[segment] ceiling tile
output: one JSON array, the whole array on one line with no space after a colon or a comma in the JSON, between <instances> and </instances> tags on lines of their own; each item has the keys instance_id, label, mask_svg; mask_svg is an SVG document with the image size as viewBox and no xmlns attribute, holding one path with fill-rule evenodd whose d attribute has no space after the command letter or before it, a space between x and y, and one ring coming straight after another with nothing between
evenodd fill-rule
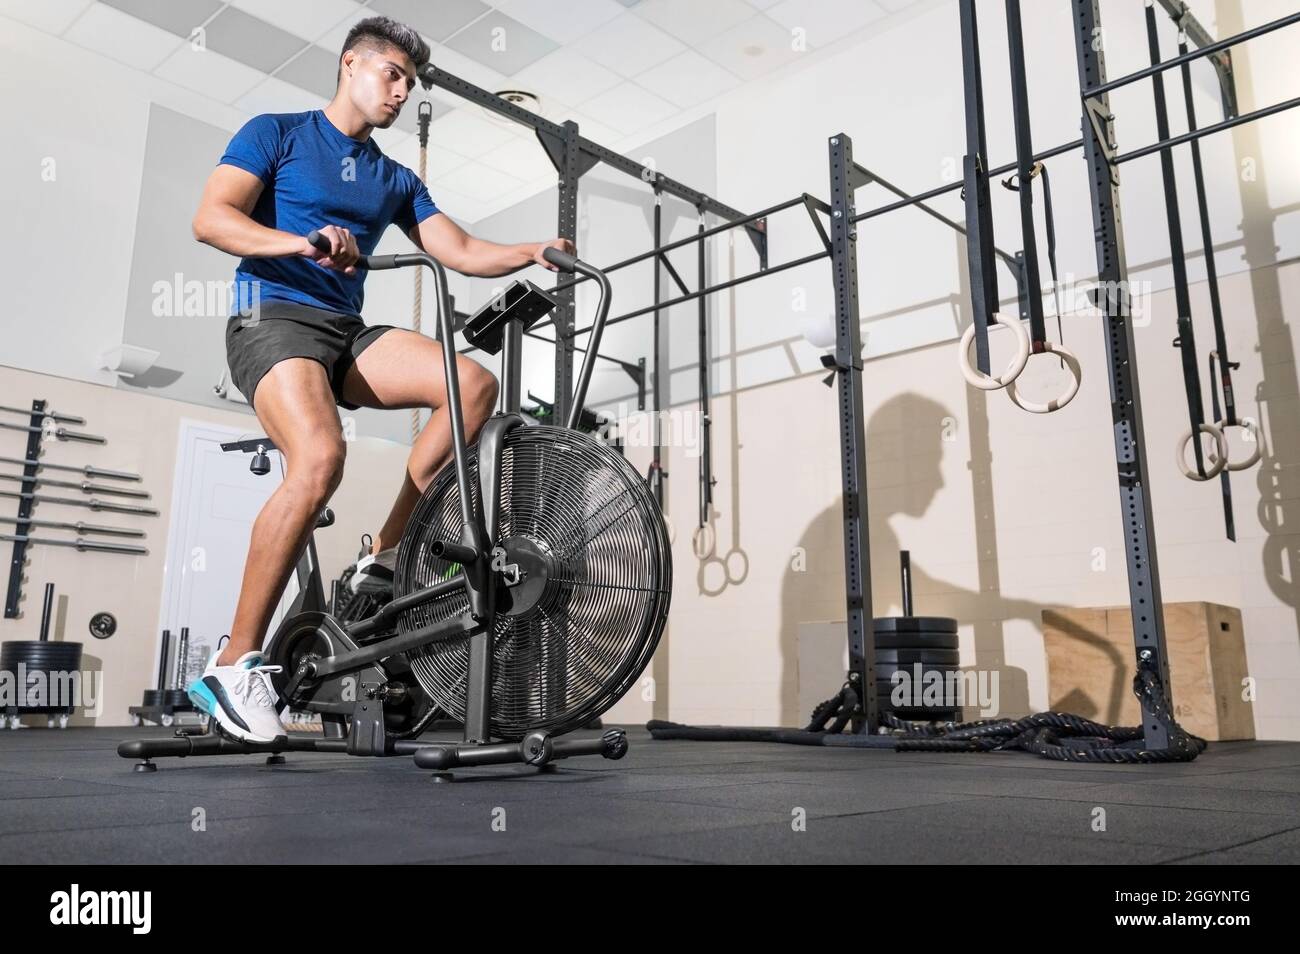
<instances>
[{"instance_id":1,"label":"ceiling tile","mask_svg":"<svg viewBox=\"0 0 1300 954\"><path fill-rule=\"evenodd\" d=\"M157 76L206 95L220 102L229 103L240 98L266 77L260 72L211 50L194 50L188 43L169 56L153 73Z\"/></svg>"},{"instance_id":2,"label":"ceiling tile","mask_svg":"<svg viewBox=\"0 0 1300 954\"><path fill-rule=\"evenodd\" d=\"M204 23L224 5L219 0L102 0L109 5L181 37L189 37L193 31Z\"/></svg>"},{"instance_id":3,"label":"ceiling tile","mask_svg":"<svg viewBox=\"0 0 1300 954\"><path fill-rule=\"evenodd\" d=\"M755 9L741 0L709 0L705 3L698 0L645 0L634 8L635 15L656 25L689 45L696 45L731 28L744 21L757 15Z\"/></svg>"},{"instance_id":4,"label":"ceiling tile","mask_svg":"<svg viewBox=\"0 0 1300 954\"><path fill-rule=\"evenodd\" d=\"M681 42L654 26L626 12L576 42L576 48L598 63L626 77L632 77L682 52L685 48Z\"/></svg>"},{"instance_id":5,"label":"ceiling tile","mask_svg":"<svg viewBox=\"0 0 1300 954\"><path fill-rule=\"evenodd\" d=\"M876 3L888 12L893 13L904 9L914 4L917 0L875 0Z\"/></svg>"},{"instance_id":6,"label":"ceiling tile","mask_svg":"<svg viewBox=\"0 0 1300 954\"><path fill-rule=\"evenodd\" d=\"M554 177L556 173L555 168L539 142L534 137L527 139L520 139L485 153L477 162L508 174L523 182L527 182L548 176Z\"/></svg>"},{"instance_id":7,"label":"ceiling tile","mask_svg":"<svg viewBox=\"0 0 1300 954\"><path fill-rule=\"evenodd\" d=\"M496 92L513 85L504 75L464 55L456 50L440 46L432 51L431 62L436 66L491 92Z\"/></svg>"},{"instance_id":8,"label":"ceiling tile","mask_svg":"<svg viewBox=\"0 0 1300 954\"><path fill-rule=\"evenodd\" d=\"M779 67L808 55L808 51L798 52L792 49L792 34L763 15L746 21L738 26L700 45L699 51L731 72L747 80L753 80ZM812 49L814 44L808 43L808 50Z\"/></svg>"},{"instance_id":9,"label":"ceiling tile","mask_svg":"<svg viewBox=\"0 0 1300 954\"><path fill-rule=\"evenodd\" d=\"M431 142L426 150L426 181L433 181L472 161L463 155L441 147ZM402 142L397 152L384 151L413 170L418 171L418 138L413 136Z\"/></svg>"},{"instance_id":10,"label":"ceiling tile","mask_svg":"<svg viewBox=\"0 0 1300 954\"><path fill-rule=\"evenodd\" d=\"M304 112L310 110L324 108L328 100L275 77L268 77L250 91L235 101L234 106L250 114Z\"/></svg>"},{"instance_id":11,"label":"ceiling tile","mask_svg":"<svg viewBox=\"0 0 1300 954\"><path fill-rule=\"evenodd\" d=\"M402 151L414 141L414 136L408 131L394 127L384 129L373 129L371 135L373 140L385 155L391 156Z\"/></svg>"},{"instance_id":12,"label":"ceiling tile","mask_svg":"<svg viewBox=\"0 0 1300 954\"><path fill-rule=\"evenodd\" d=\"M779 0L746 0L750 5L760 10L765 10L781 1Z\"/></svg>"},{"instance_id":13,"label":"ceiling tile","mask_svg":"<svg viewBox=\"0 0 1300 954\"><path fill-rule=\"evenodd\" d=\"M566 47L558 50L539 60L518 73L514 79L528 91L536 93L545 100L550 99L577 105L619 84L623 78L572 49Z\"/></svg>"},{"instance_id":14,"label":"ceiling tile","mask_svg":"<svg viewBox=\"0 0 1300 954\"><path fill-rule=\"evenodd\" d=\"M312 45L278 70L275 74L278 78L331 100L337 88L338 64L339 55L316 45Z\"/></svg>"},{"instance_id":15,"label":"ceiling tile","mask_svg":"<svg viewBox=\"0 0 1300 954\"><path fill-rule=\"evenodd\" d=\"M511 17L559 43L568 43L588 33L622 13L626 6L613 0L583 0L579 3L566 3L562 15L557 15L556 0L495 0L495 6Z\"/></svg>"},{"instance_id":16,"label":"ceiling tile","mask_svg":"<svg viewBox=\"0 0 1300 954\"><path fill-rule=\"evenodd\" d=\"M376 11L364 7L349 15L321 36L315 39L316 45L335 52L340 57L348 34L353 26L360 21L377 15Z\"/></svg>"},{"instance_id":17,"label":"ceiling tile","mask_svg":"<svg viewBox=\"0 0 1300 954\"><path fill-rule=\"evenodd\" d=\"M468 26L446 42L445 47L452 49L507 76L511 76L557 48L555 42L498 11L493 11Z\"/></svg>"},{"instance_id":18,"label":"ceiling tile","mask_svg":"<svg viewBox=\"0 0 1300 954\"><path fill-rule=\"evenodd\" d=\"M209 49L266 73L271 73L305 47L307 43L302 38L228 6L204 27L205 41Z\"/></svg>"},{"instance_id":19,"label":"ceiling tile","mask_svg":"<svg viewBox=\"0 0 1300 954\"><path fill-rule=\"evenodd\" d=\"M659 122L677 112L676 108L668 102L631 82L626 82L584 104L584 111L598 121L626 135Z\"/></svg>"},{"instance_id":20,"label":"ceiling tile","mask_svg":"<svg viewBox=\"0 0 1300 954\"><path fill-rule=\"evenodd\" d=\"M93 0L0 0L0 16L4 16L54 35L59 35L90 7Z\"/></svg>"},{"instance_id":21,"label":"ceiling tile","mask_svg":"<svg viewBox=\"0 0 1300 954\"><path fill-rule=\"evenodd\" d=\"M406 24L437 42L442 42L478 18L489 12L491 8L478 0L439 0L435 3L428 0L373 0L371 7L374 15L384 15Z\"/></svg>"},{"instance_id":22,"label":"ceiling tile","mask_svg":"<svg viewBox=\"0 0 1300 954\"><path fill-rule=\"evenodd\" d=\"M610 126L583 112L570 110L562 117L557 117L555 121L566 120L571 120L578 124L580 135L589 140L603 146L612 147L624 138L624 134Z\"/></svg>"},{"instance_id":23,"label":"ceiling tile","mask_svg":"<svg viewBox=\"0 0 1300 954\"><path fill-rule=\"evenodd\" d=\"M438 188L445 188L478 202L487 202L502 194L510 191L522 184L519 179L496 170L486 170L478 163L469 163L440 176L435 180L430 176L430 190L436 203Z\"/></svg>"},{"instance_id":24,"label":"ceiling tile","mask_svg":"<svg viewBox=\"0 0 1300 954\"><path fill-rule=\"evenodd\" d=\"M148 72L154 69L183 42L176 35L103 4L95 4L64 33L64 38L83 47L95 51L133 67Z\"/></svg>"},{"instance_id":25,"label":"ceiling tile","mask_svg":"<svg viewBox=\"0 0 1300 954\"><path fill-rule=\"evenodd\" d=\"M494 123L475 114L476 107L467 103L465 108L454 109L433 123L431 129L431 142L470 157L479 156L494 148L507 144L515 139L516 135L512 128Z\"/></svg>"},{"instance_id":26,"label":"ceiling tile","mask_svg":"<svg viewBox=\"0 0 1300 954\"><path fill-rule=\"evenodd\" d=\"M681 109L689 108L716 97L740 85L740 79L694 50L688 50L670 60L639 75L635 82Z\"/></svg>"},{"instance_id":27,"label":"ceiling tile","mask_svg":"<svg viewBox=\"0 0 1300 954\"><path fill-rule=\"evenodd\" d=\"M316 40L329 30L342 22L358 15L365 8L354 0L232 0L231 5L266 22L306 40Z\"/></svg>"},{"instance_id":28,"label":"ceiling tile","mask_svg":"<svg viewBox=\"0 0 1300 954\"><path fill-rule=\"evenodd\" d=\"M784 0L769 9L766 15L789 29L801 29L806 31L808 44L823 47L860 28L885 16L885 11L869 0L818 0L814 3L809 3L804 0Z\"/></svg>"}]
</instances>

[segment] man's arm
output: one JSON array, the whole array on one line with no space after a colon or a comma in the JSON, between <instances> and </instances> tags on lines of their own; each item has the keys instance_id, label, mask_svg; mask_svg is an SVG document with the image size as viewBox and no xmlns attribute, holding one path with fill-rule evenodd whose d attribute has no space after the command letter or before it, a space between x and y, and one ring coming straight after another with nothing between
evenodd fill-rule
<instances>
[{"instance_id":1,"label":"man's arm","mask_svg":"<svg viewBox=\"0 0 1300 954\"><path fill-rule=\"evenodd\" d=\"M301 255L311 258L323 266L352 274L358 255L354 239L347 230L333 226L325 226L319 231L331 239L332 251L328 255L310 246L305 237L260 225L250 215L265 186L258 176L232 165L217 165L209 178L192 222L193 235L199 241L238 257L274 257Z\"/></svg>"},{"instance_id":2,"label":"man's arm","mask_svg":"<svg viewBox=\"0 0 1300 954\"><path fill-rule=\"evenodd\" d=\"M416 245L448 267L463 274L478 277L497 277L512 273L533 264L541 265L549 270L556 270L542 258L543 249L555 246L572 254L575 250L573 244L566 239L553 239L549 241L504 245L476 238L468 234L445 214L435 214L425 219L409 232L410 238Z\"/></svg>"}]
</instances>

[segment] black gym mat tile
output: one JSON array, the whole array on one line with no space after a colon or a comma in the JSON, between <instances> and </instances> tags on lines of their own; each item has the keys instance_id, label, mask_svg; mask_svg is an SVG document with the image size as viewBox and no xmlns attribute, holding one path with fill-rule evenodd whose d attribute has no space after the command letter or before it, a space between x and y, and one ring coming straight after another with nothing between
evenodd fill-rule
<instances>
[{"instance_id":1,"label":"black gym mat tile","mask_svg":"<svg viewBox=\"0 0 1300 954\"><path fill-rule=\"evenodd\" d=\"M147 729L42 729L0 734L0 858L13 862L342 863L404 862L553 863L719 862L723 861L1076 862L1276 863L1300 861L1300 746L1292 743L1228 743L1214 746L1196 762L1181 765L1105 766L1051 762L1023 754L977 755L653 740L640 727L630 730L631 751L625 760L573 759L542 775L523 765L458 770L452 784L437 784L408 758L351 759L344 756L289 752L284 766L266 766L261 757L161 759L157 773L137 773L114 753L120 739L166 734ZM1107 832L1090 831L1091 811L1107 808ZM190 822L196 805L207 812L207 831L195 832ZM806 832L790 829L796 807L805 810ZM492 830L503 812L507 830Z\"/></svg>"},{"instance_id":2,"label":"black gym mat tile","mask_svg":"<svg viewBox=\"0 0 1300 954\"><path fill-rule=\"evenodd\" d=\"M794 831L790 825L739 828L703 833L689 838L678 835L622 840L605 846L617 850L701 863L760 864L994 864L1157 863L1187 853L1171 847L1105 839L1058 835L1050 839L1028 838L1007 821L992 830L955 829L946 831L928 826L912 812L890 812L809 820L806 831Z\"/></svg>"}]
</instances>

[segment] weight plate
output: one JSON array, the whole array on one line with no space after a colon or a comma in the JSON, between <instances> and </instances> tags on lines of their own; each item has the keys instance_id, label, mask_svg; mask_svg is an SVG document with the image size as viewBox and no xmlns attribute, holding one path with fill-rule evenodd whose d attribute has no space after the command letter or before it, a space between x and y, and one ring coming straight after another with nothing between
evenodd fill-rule
<instances>
[{"instance_id":1,"label":"weight plate","mask_svg":"<svg viewBox=\"0 0 1300 954\"><path fill-rule=\"evenodd\" d=\"M953 633L957 633L957 622L954 618L909 616L907 617L882 617L873 619L873 630L878 633L893 633L927 631Z\"/></svg>"},{"instance_id":2,"label":"weight plate","mask_svg":"<svg viewBox=\"0 0 1300 954\"><path fill-rule=\"evenodd\" d=\"M877 667L886 666L904 666L909 668L914 662L926 665L955 667L959 665L959 652L955 649L924 648L920 649L901 648L899 649L876 649L875 658Z\"/></svg>"},{"instance_id":3,"label":"weight plate","mask_svg":"<svg viewBox=\"0 0 1300 954\"><path fill-rule=\"evenodd\" d=\"M193 705L184 689L172 689L165 691L163 703L170 706L175 710L189 710L193 709Z\"/></svg>"},{"instance_id":4,"label":"weight plate","mask_svg":"<svg viewBox=\"0 0 1300 954\"><path fill-rule=\"evenodd\" d=\"M143 694L142 707L154 707L161 704L163 697L163 691L155 689L146 689Z\"/></svg>"},{"instance_id":5,"label":"weight plate","mask_svg":"<svg viewBox=\"0 0 1300 954\"><path fill-rule=\"evenodd\" d=\"M89 631L94 638L101 639L106 639L110 637L116 632L117 626L116 618L110 612L100 612L93 615L89 622Z\"/></svg>"},{"instance_id":6,"label":"weight plate","mask_svg":"<svg viewBox=\"0 0 1300 954\"><path fill-rule=\"evenodd\" d=\"M29 666L37 663L52 662L75 661L79 660L82 654L82 647L78 644L74 644L66 648L45 649L41 648L5 653L0 659L0 666L15 664L19 662L26 662Z\"/></svg>"},{"instance_id":7,"label":"weight plate","mask_svg":"<svg viewBox=\"0 0 1300 954\"><path fill-rule=\"evenodd\" d=\"M929 631L925 632L879 633L873 634L874 644L878 650L891 649L956 649L958 645L958 635L954 632L943 632Z\"/></svg>"}]
</instances>

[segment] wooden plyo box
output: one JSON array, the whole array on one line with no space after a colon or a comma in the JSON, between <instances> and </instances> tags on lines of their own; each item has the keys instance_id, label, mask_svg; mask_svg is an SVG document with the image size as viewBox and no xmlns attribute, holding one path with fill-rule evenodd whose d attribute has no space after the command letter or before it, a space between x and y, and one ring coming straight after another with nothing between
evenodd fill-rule
<instances>
[{"instance_id":1,"label":"wooden plyo box","mask_svg":"<svg viewBox=\"0 0 1300 954\"><path fill-rule=\"evenodd\" d=\"M1165 603L1164 608L1165 631L1176 719L1186 730L1210 741L1255 739L1252 703L1243 700L1243 681L1248 674L1240 610L1206 602ZM1139 703L1132 691L1135 657L1130 607L1046 608L1041 615L1048 659L1049 705L1052 710L1074 713L1106 724L1139 725L1141 717Z\"/></svg>"}]
</instances>

